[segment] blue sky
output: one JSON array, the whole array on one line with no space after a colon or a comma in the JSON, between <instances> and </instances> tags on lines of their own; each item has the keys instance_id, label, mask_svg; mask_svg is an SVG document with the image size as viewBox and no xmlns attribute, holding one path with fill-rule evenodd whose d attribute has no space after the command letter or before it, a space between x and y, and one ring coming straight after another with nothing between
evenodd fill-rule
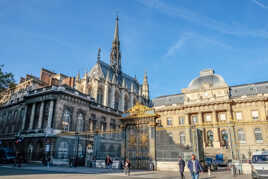
<instances>
[{"instance_id":1,"label":"blue sky","mask_svg":"<svg viewBox=\"0 0 268 179\"><path fill-rule=\"evenodd\" d=\"M144 72L147 70L152 97L169 94L180 93L182 88L186 88L192 79L199 75L200 70L207 68L212 68L225 79L229 85L234 85L268 80L268 1L264 0L158 0L101 0L95 1L69 0L0 0L0 64L5 64L5 70L14 72L16 80L28 73L38 76L42 67L69 75L75 75L79 70L81 74L91 68L96 62L98 48L102 48L102 60L108 62L112 41L116 13L120 16L119 27L121 46L123 71L128 73L142 81Z\"/></svg>"}]
</instances>

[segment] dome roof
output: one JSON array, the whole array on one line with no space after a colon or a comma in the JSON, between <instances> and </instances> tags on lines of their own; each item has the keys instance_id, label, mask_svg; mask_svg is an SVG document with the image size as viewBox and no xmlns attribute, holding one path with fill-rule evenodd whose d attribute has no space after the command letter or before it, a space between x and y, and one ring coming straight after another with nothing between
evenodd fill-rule
<instances>
[{"instance_id":1,"label":"dome roof","mask_svg":"<svg viewBox=\"0 0 268 179\"><path fill-rule=\"evenodd\" d=\"M227 85L224 80L220 75L214 74L214 70L210 69L206 70L204 70L200 72L200 76L192 80L188 86L188 89L192 90L195 89L203 89L214 88L223 87L227 87Z\"/></svg>"}]
</instances>

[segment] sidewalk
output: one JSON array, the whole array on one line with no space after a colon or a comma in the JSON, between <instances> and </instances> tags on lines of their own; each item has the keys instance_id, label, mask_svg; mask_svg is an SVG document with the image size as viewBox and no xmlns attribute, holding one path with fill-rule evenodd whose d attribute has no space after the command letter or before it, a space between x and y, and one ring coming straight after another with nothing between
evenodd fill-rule
<instances>
[{"instance_id":1,"label":"sidewalk","mask_svg":"<svg viewBox=\"0 0 268 179\"><path fill-rule=\"evenodd\" d=\"M21 169L26 170L35 170L52 172L63 173L71 173L90 174L113 174L111 173L116 174L123 173L123 170L121 169L115 169L97 168L79 167L72 167L72 168L65 166L52 166L48 167L36 164L22 164L22 167L16 167L12 164L8 164L10 165L0 165L0 167L11 168ZM150 172L152 172L153 171L135 170L131 173L144 174Z\"/></svg>"},{"instance_id":2,"label":"sidewalk","mask_svg":"<svg viewBox=\"0 0 268 179\"><path fill-rule=\"evenodd\" d=\"M69 174L97 174L101 175L118 176L124 176L123 171L124 170L116 169L94 168L80 167L72 168L65 166L54 166L48 167L50 168L41 165L35 164L23 164L21 168L15 167L12 165L0 165L0 167L7 168L26 170L32 170L50 172ZM173 171L159 171L137 170L133 170L131 171L131 175L132 177L145 178L176 178L178 177L178 173ZM212 176L208 177L207 173L202 173L200 177L200 179L214 179L212 178L221 179L229 179L233 178L238 179L248 179L251 177L248 175L241 175L234 177L231 176L230 171L226 171L224 172L214 172L213 171ZM191 178L189 173L185 173L186 179Z\"/></svg>"}]
</instances>

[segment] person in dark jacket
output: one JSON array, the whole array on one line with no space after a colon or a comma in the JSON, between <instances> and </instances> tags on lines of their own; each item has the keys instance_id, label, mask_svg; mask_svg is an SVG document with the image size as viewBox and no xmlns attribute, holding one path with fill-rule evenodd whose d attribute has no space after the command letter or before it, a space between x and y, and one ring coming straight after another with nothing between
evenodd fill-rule
<instances>
[{"instance_id":1,"label":"person in dark jacket","mask_svg":"<svg viewBox=\"0 0 268 179\"><path fill-rule=\"evenodd\" d=\"M179 171L181 178L182 179L186 178L184 176L184 174L185 162L180 155L178 158Z\"/></svg>"},{"instance_id":2,"label":"person in dark jacket","mask_svg":"<svg viewBox=\"0 0 268 179\"><path fill-rule=\"evenodd\" d=\"M189 160L187 165L190 171L192 178L193 179L199 179L199 173L202 172L202 168L198 160L196 159L194 154L192 154L192 158L193 159Z\"/></svg>"}]
</instances>

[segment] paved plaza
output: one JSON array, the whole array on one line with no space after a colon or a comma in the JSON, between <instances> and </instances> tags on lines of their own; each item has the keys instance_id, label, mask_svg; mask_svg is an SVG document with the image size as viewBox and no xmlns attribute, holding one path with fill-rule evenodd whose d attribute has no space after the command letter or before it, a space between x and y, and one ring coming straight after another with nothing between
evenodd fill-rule
<instances>
[{"instance_id":1,"label":"paved plaza","mask_svg":"<svg viewBox=\"0 0 268 179\"><path fill-rule=\"evenodd\" d=\"M155 178L168 179L172 179L179 178L176 172L165 172L159 171L155 172L151 171L133 171L130 176L125 176L121 170L113 169L99 169L80 167L76 168L60 167L51 167L49 168L41 166L33 165L25 165L20 168L15 167L11 165L2 165L0 168L0 178L3 179L45 179L61 179L120 179L129 178L133 179L144 178L151 179ZM246 175L242 175L234 177L231 176L230 171L219 171L212 174L209 178L206 173L202 173L200 179L210 179L208 178L226 179L234 178L239 179L248 179L252 177ZM187 172L186 174L186 179L191 178Z\"/></svg>"}]
</instances>

